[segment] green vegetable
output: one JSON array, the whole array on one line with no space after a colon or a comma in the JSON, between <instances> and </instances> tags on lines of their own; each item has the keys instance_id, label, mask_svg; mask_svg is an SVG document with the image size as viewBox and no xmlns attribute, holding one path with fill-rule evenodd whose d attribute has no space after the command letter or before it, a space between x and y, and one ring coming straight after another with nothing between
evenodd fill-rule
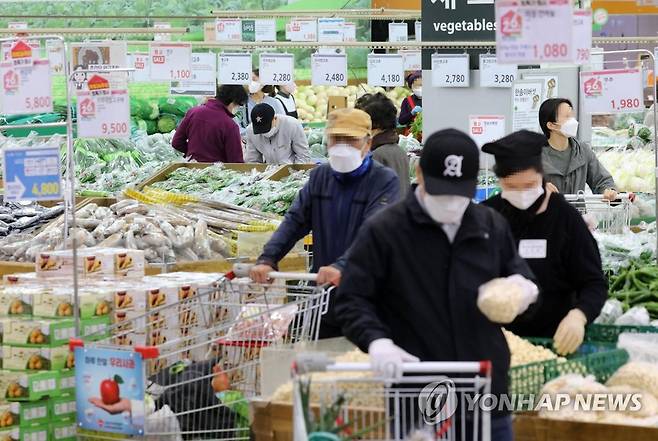
<instances>
[{"instance_id":1,"label":"green vegetable","mask_svg":"<svg viewBox=\"0 0 658 441\"><path fill-rule=\"evenodd\" d=\"M159 115L159 109L157 104L153 102L147 100L135 98L131 98L131 115L141 119L148 120L156 120Z\"/></svg>"},{"instance_id":2,"label":"green vegetable","mask_svg":"<svg viewBox=\"0 0 658 441\"><path fill-rule=\"evenodd\" d=\"M152 135L158 133L158 128L157 121L155 120L145 120L146 127L146 131L148 135Z\"/></svg>"},{"instance_id":3,"label":"green vegetable","mask_svg":"<svg viewBox=\"0 0 658 441\"><path fill-rule=\"evenodd\" d=\"M179 96L181 97L164 97L158 100L158 106L161 114L169 114L181 117L185 115L187 111L198 104L197 99L192 97Z\"/></svg>"},{"instance_id":4,"label":"green vegetable","mask_svg":"<svg viewBox=\"0 0 658 441\"><path fill-rule=\"evenodd\" d=\"M179 119L177 116L168 114L163 114L158 118L157 125L158 131L161 133L168 133L176 129Z\"/></svg>"}]
</instances>

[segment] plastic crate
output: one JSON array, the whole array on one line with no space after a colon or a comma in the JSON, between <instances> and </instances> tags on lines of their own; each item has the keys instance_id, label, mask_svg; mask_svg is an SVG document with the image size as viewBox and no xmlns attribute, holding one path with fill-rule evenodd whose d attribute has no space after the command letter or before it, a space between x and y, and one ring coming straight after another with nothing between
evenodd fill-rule
<instances>
[{"instance_id":1,"label":"plastic crate","mask_svg":"<svg viewBox=\"0 0 658 441\"><path fill-rule=\"evenodd\" d=\"M589 342L600 342L616 344L621 333L658 333L658 327L650 326L615 325L592 324L587 327L586 331L585 340Z\"/></svg>"},{"instance_id":2,"label":"plastic crate","mask_svg":"<svg viewBox=\"0 0 658 441\"><path fill-rule=\"evenodd\" d=\"M624 350L616 349L614 344L595 342L586 342L579 348L578 352L565 358L555 359L513 367L509 371L509 393L515 395L538 395L545 383L566 374L595 375L597 381L604 382L620 367L628 361L628 353ZM534 344L552 348L553 341L549 339L527 339Z\"/></svg>"}]
</instances>

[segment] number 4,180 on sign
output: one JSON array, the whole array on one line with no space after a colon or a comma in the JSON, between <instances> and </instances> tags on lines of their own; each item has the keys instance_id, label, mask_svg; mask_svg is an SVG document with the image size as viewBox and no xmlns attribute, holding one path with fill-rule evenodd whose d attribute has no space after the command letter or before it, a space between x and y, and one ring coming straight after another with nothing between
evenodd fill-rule
<instances>
[{"instance_id":1,"label":"number 4,180 on sign","mask_svg":"<svg viewBox=\"0 0 658 441\"><path fill-rule=\"evenodd\" d=\"M396 54L369 54L367 59L368 77L368 86L390 87L401 86L404 84L404 61L402 55Z\"/></svg>"}]
</instances>

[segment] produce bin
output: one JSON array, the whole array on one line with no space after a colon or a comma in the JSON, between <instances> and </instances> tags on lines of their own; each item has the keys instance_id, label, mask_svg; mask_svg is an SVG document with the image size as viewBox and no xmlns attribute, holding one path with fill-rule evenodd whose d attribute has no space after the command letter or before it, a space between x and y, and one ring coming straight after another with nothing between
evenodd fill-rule
<instances>
[{"instance_id":1,"label":"produce bin","mask_svg":"<svg viewBox=\"0 0 658 441\"><path fill-rule=\"evenodd\" d=\"M268 177L268 179L275 181L280 181L285 178L291 175L291 172L306 171L314 169L318 164L289 164L283 166Z\"/></svg>"},{"instance_id":2,"label":"produce bin","mask_svg":"<svg viewBox=\"0 0 658 441\"><path fill-rule=\"evenodd\" d=\"M628 353L624 350L616 349L614 344L587 342L580 347L577 353L566 358L555 359L511 367L509 371L509 394L538 395L545 383L566 374L591 374L595 376L597 381L604 382L618 369L629 360ZM534 344L540 344L550 348L553 340L545 339L528 339Z\"/></svg>"},{"instance_id":3,"label":"produce bin","mask_svg":"<svg viewBox=\"0 0 658 441\"><path fill-rule=\"evenodd\" d=\"M219 164L207 163L177 162L169 165L161 169L152 176L136 185L134 189L141 191L146 187L158 182L166 180L171 173L178 169L183 167L188 168L200 169ZM224 163L223 165L226 169L246 173L248 173L255 169L259 172L265 172L268 166L267 164L229 163Z\"/></svg>"},{"instance_id":4,"label":"produce bin","mask_svg":"<svg viewBox=\"0 0 658 441\"><path fill-rule=\"evenodd\" d=\"M586 328L585 340L592 342L600 342L616 344L621 333L658 333L658 327L652 326L615 325L592 324Z\"/></svg>"}]
</instances>

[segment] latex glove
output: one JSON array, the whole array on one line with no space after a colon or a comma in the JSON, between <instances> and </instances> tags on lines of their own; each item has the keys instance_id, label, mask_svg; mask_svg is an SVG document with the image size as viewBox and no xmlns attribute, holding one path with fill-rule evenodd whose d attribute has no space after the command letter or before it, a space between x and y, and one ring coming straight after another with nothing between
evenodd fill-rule
<instances>
[{"instance_id":1,"label":"latex glove","mask_svg":"<svg viewBox=\"0 0 658 441\"><path fill-rule=\"evenodd\" d=\"M613 201L617 199L617 191L613 189L606 189L603 194L603 198L604 200Z\"/></svg>"},{"instance_id":2,"label":"latex glove","mask_svg":"<svg viewBox=\"0 0 658 441\"><path fill-rule=\"evenodd\" d=\"M317 285L331 284L335 286L339 286L341 279L341 271L336 268L332 266L325 266L319 268L317 278Z\"/></svg>"},{"instance_id":3,"label":"latex glove","mask_svg":"<svg viewBox=\"0 0 658 441\"><path fill-rule=\"evenodd\" d=\"M420 106L416 106L411 110L411 114L414 115L418 114L418 113L422 112L422 107Z\"/></svg>"},{"instance_id":4,"label":"latex glove","mask_svg":"<svg viewBox=\"0 0 658 441\"><path fill-rule=\"evenodd\" d=\"M566 315L560 323L554 337L554 345L556 350L559 355L567 355L575 352L582 343L585 335L585 327L587 323L587 318L581 310L574 308Z\"/></svg>"},{"instance_id":5,"label":"latex glove","mask_svg":"<svg viewBox=\"0 0 658 441\"><path fill-rule=\"evenodd\" d=\"M275 270L271 266L264 264L259 264L252 267L249 273L249 277L256 283L267 283L271 280L269 278L269 274Z\"/></svg>"},{"instance_id":6,"label":"latex glove","mask_svg":"<svg viewBox=\"0 0 658 441\"><path fill-rule=\"evenodd\" d=\"M394 344L392 340L383 338L372 341L369 346L368 351L370 358L370 362L373 370L387 379L397 379L401 378L403 373L401 365L405 362L419 362L418 358L408 353Z\"/></svg>"}]
</instances>

